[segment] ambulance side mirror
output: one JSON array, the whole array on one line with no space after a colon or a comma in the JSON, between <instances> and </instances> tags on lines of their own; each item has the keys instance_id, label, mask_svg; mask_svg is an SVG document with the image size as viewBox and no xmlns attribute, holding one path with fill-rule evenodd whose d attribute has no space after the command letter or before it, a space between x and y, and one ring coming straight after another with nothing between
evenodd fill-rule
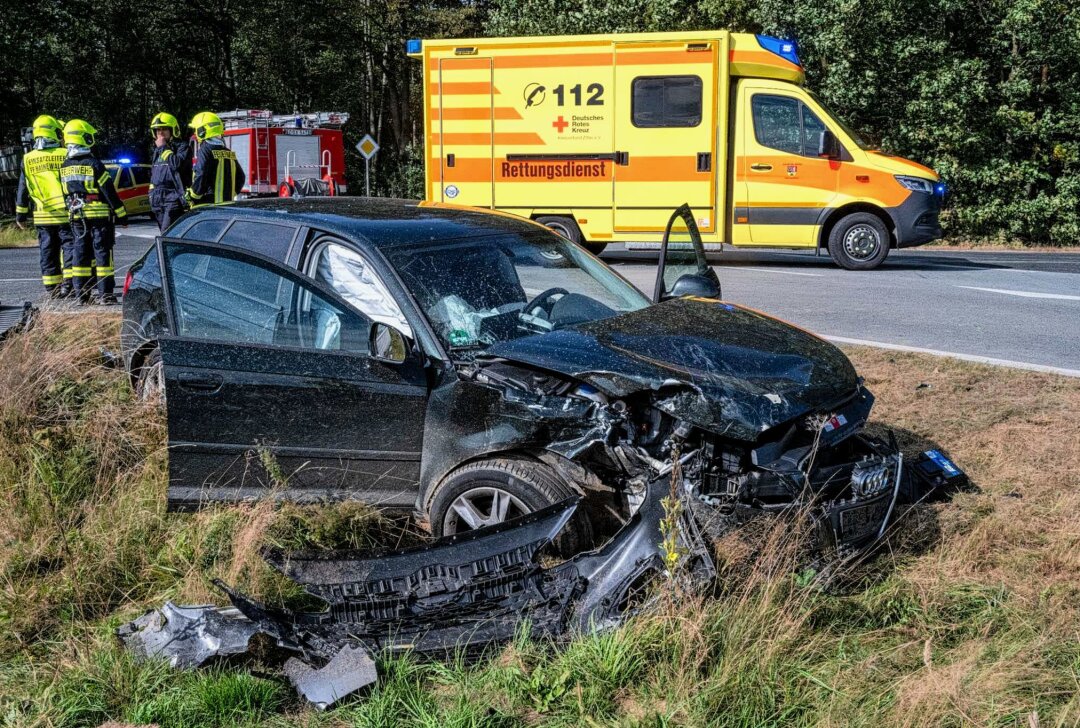
<instances>
[{"instance_id":1,"label":"ambulance side mirror","mask_svg":"<svg viewBox=\"0 0 1080 728\"><path fill-rule=\"evenodd\" d=\"M818 144L817 156L821 158L827 158L831 160L838 160L841 156L841 148L838 140L835 135L831 130L826 129L820 132Z\"/></svg>"}]
</instances>

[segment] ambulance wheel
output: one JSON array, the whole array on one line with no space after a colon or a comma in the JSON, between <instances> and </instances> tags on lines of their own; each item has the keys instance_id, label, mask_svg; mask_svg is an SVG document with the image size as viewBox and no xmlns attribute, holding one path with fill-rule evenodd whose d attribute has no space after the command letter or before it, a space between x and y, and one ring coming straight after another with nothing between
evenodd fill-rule
<instances>
[{"instance_id":1,"label":"ambulance wheel","mask_svg":"<svg viewBox=\"0 0 1080 728\"><path fill-rule=\"evenodd\" d=\"M544 216L536 218L536 222L544 225L556 233L574 243L582 244L582 237L579 229L571 218L562 216ZM553 251L541 251L541 255L556 267L566 267L570 265L569 261L560 253Z\"/></svg>"},{"instance_id":2,"label":"ambulance wheel","mask_svg":"<svg viewBox=\"0 0 1080 728\"><path fill-rule=\"evenodd\" d=\"M869 270L877 267L885 260L889 252L890 242L889 232L884 224L876 215L869 213L853 213L842 218L834 226L830 232L828 240L828 250L831 257L836 264L848 270Z\"/></svg>"}]
</instances>

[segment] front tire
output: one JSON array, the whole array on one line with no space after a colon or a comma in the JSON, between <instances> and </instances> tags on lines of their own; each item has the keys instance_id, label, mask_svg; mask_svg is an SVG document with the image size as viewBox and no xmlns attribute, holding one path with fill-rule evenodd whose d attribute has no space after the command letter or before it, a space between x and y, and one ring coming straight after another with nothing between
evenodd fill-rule
<instances>
[{"instance_id":1,"label":"front tire","mask_svg":"<svg viewBox=\"0 0 1080 728\"><path fill-rule=\"evenodd\" d=\"M853 213L839 220L830 232L828 240L828 249L830 256L837 265L848 270L868 270L878 267L886 258L889 252L890 242L889 232L884 223L876 215L869 213Z\"/></svg>"},{"instance_id":2,"label":"front tire","mask_svg":"<svg viewBox=\"0 0 1080 728\"><path fill-rule=\"evenodd\" d=\"M560 502L575 495L575 491L556 476L555 472L544 463L524 458L493 458L466 464L451 472L438 487L431 502L429 517L433 536L442 537L497 524ZM592 540L592 527L580 507L555 540L556 550L565 557L589 548Z\"/></svg>"}]
</instances>

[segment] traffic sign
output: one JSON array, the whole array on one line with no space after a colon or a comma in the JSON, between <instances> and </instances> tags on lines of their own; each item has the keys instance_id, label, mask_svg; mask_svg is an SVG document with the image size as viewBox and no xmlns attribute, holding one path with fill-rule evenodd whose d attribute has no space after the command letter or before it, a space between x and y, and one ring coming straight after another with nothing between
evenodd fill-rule
<instances>
[{"instance_id":1,"label":"traffic sign","mask_svg":"<svg viewBox=\"0 0 1080 728\"><path fill-rule=\"evenodd\" d=\"M356 148L366 160L369 160L376 154L380 147L375 140L370 134L366 134L362 140L356 144Z\"/></svg>"}]
</instances>

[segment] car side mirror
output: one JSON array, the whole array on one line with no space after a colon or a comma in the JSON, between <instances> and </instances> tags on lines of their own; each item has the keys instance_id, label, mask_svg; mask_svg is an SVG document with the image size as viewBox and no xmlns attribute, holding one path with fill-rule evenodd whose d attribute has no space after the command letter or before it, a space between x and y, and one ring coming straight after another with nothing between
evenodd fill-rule
<instances>
[{"instance_id":1,"label":"car side mirror","mask_svg":"<svg viewBox=\"0 0 1080 728\"><path fill-rule=\"evenodd\" d=\"M827 158L831 160L838 160L841 156L841 149L839 141L835 135L831 130L825 129L819 133L817 156L823 158Z\"/></svg>"},{"instance_id":2,"label":"car side mirror","mask_svg":"<svg viewBox=\"0 0 1080 728\"><path fill-rule=\"evenodd\" d=\"M721 287L718 281L711 278L707 275L695 273L688 273L679 277L663 297L665 300L687 296L707 298L721 298Z\"/></svg>"},{"instance_id":3,"label":"car side mirror","mask_svg":"<svg viewBox=\"0 0 1080 728\"><path fill-rule=\"evenodd\" d=\"M399 330L387 324L380 322L374 322L371 327L370 338L370 350L372 357L379 361L396 364L403 363L406 359L409 349L408 341Z\"/></svg>"}]
</instances>

